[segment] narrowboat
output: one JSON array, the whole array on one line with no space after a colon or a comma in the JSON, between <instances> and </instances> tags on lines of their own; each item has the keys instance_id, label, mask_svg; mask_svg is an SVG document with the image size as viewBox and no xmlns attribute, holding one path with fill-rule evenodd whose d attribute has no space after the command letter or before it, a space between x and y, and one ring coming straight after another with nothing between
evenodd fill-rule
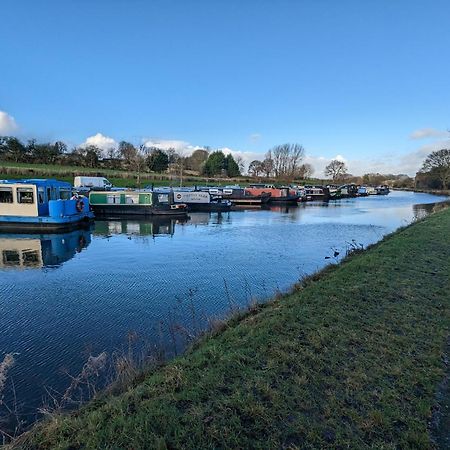
<instances>
[{"instance_id":1,"label":"narrowboat","mask_svg":"<svg viewBox=\"0 0 450 450\"><path fill-rule=\"evenodd\" d=\"M247 188L243 188L239 186L227 186L223 187L203 187L199 189L206 192L213 196L219 196L226 200L231 201L232 205L242 207L256 207L261 206L268 203L270 199L271 194L267 192L255 195L250 192Z\"/></svg>"},{"instance_id":2,"label":"narrowboat","mask_svg":"<svg viewBox=\"0 0 450 450\"><path fill-rule=\"evenodd\" d=\"M330 198L330 192L329 188L322 186L307 186L298 189L299 198L298 202L317 201L328 201Z\"/></svg>"},{"instance_id":3,"label":"narrowboat","mask_svg":"<svg viewBox=\"0 0 450 450\"><path fill-rule=\"evenodd\" d=\"M89 202L96 216L106 216L111 217L127 215L132 216L138 215L145 216L173 216L186 217L188 210L186 204L174 202L174 196L173 192L160 192L148 190L139 191L135 190L127 190L125 191L108 191L104 192L98 191L91 191L89 194Z\"/></svg>"},{"instance_id":4,"label":"narrowboat","mask_svg":"<svg viewBox=\"0 0 450 450\"><path fill-rule=\"evenodd\" d=\"M341 194L341 198L353 198L357 196L358 194L358 187L354 184L346 184L339 187L339 189Z\"/></svg>"},{"instance_id":5,"label":"narrowboat","mask_svg":"<svg viewBox=\"0 0 450 450\"><path fill-rule=\"evenodd\" d=\"M223 199L221 195L213 195L208 192L187 190L174 190L173 195L175 204L183 203L187 205L189 211L196 212L227 212L231 210L232 205L231 201Z\"/></svg>"},{"instance_id":6,"label":"narrowboat","mask_svg":"<svg viewBox=\"0 0 450 450\"><path fill-rule=\"evenodd\" d=\"M285 203L292 204L296 204L300 197L296 191L288 187L275 187L274 185L262 184L251 184L246 190L252 195L261 195L265 194L270 193L270 195L268 203L280 202Z\"/></svg>"},{"instance_id":7,"label":"narrowboat","mask_svg":"<svg viewBox=\"0 0 450 450\"><path fill-rule=\"evenodd\" d=\"M213 195L208 192L194 190L190 188L167 189L161 188L156 190L157 192L168 193L173 192L173 199L175 204L183 203L183 204L187 205L189 211L196 212L227 212L231 210L231 202L228 200L224 200L221 195Z\"/></svg>"},{"instance_id":8,"label":"narrowboat","mask_svg":"<svg viewBox=\"0 0 450 450\"><path fill-rule=\"evenodd\" d=\"M390 191L388 186L386 185L380 185L375 188L377 195L388 195Z\"/></svg>"},{"instance_id":9,"label":"narrowboat","mask_svg":"<svg viewBox=\"0 0 450 450\"><path fill-rule=\"evenodd\" d=\"M84 197L72 197L72 184L50 179L24 179L20 180L0 180L0 230L8 232L26 231L30 232L44 230L57 232L66 231L85 225L92 221L94 216L90 209L88 199Z\"/></svg>"}]
</instances>

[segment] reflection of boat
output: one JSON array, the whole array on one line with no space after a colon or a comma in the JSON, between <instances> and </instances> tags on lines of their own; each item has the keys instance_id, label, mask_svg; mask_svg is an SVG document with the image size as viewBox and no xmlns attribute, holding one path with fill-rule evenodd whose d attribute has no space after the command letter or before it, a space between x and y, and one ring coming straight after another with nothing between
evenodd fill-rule
<instances>
[{"instance_id":1,"label":"reflection of boat","mask_svg":"<svg viewBox=\"0 0 450 450\"><path fill-rule=\"evenodd\" d=\"M174 235L175 230L175 224L184 223L187 219L179 219L168 217L159 217L155 217L137 220L136 217L122 218L115 220L96 220L94 234L102 236L107 236L123 234L127 235L140 236Z\"/></svg>"},{"instance_id":2,"label":"reflection of boat","mask_svg":"<svg viewBox=\"0 0 450 450\"><path fill-rule=\"evenodd\" d=\"M130 190L126 191L111 191L105 192L91 191L89 195L89 200L96 215L107 216L111 218L116 216L129 215L134 216L138 215L143 216L170 216L187 217L187 208L185 204L174 204L173 192L136 191Z\"/></svg>"},{"instance_id":3,"label":"reflection of boat","mask_svg":"<svg viewBox=\"0 0 450 450\"><path fill-rule=\"evenodd\" d=\"M89 230L83 230L79 229L69 233L49 234L14 234L0 235L0 268L38 268L48 266L57 266L73 258L75 254L80 252L90 244L91 240L91 234Z\"/></svg>"},{"instance_id":4,"label":"reflection of boat","mask_svg":"<svg viewBox=\"0 0 450 450\"><path fill-rule=\"evenodd\" d=\"M44 230L53 231L65 231L76 228L83 224L89 223L93 218L93 214L89 209L89 205L86 198L71 199L72 189L71 184L54 180L36 179L27 179L25 180L0 180L0 229L5 231L14 233L20 230L31 232Z\"/></svg>"}]
</instances>

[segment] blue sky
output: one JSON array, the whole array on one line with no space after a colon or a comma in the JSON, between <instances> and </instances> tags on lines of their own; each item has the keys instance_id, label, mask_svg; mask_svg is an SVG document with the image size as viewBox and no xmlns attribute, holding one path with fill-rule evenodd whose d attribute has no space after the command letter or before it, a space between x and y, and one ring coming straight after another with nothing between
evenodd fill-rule
<instances>
[{"instance_id":1,"label":"blue sky","mask_svg":"<svg viewBox=\"0 0 450 450\"><path fill-rule=\"evenodd\" d=\"M186 152L197 146L228 149L250 161L278 143L300 142L319 175L325 163L338 155L347 161L351 172L357 174L375 170L414 173L429 150L449 145L450 109L450 26L450 3L446 0L370 0L366 1L304 0L277 1L195 0L188 1L86 0L3 0L0 6L0 133L50 140L61 139L73 145L87 141L108 145L123 139L138 143L148 139L163 146L174 145Z\"/></svg>"}]
</instances>

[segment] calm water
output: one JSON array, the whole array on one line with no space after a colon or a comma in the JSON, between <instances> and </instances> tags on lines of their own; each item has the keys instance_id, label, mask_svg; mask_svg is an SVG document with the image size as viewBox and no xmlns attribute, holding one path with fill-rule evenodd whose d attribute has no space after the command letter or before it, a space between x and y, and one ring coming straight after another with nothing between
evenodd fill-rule
<instances>
[{"instance_id":1,"label":"calm water","mask_svg":"<svg viewBox=\"0 0 450 450\"><path fill-rule=\"evenodd\" d=\"M221 214L192 214L190 220L183 222L169 220L152 222L148 220L98 221L93 231L78 231L63 235L29 236L0 235L0 360L5 352L16 352L16 364L10 372L22 412L28 413L41 404L47 388L63 391L70 381L63 371L78 374L89 353L109 352L123 345L127 333L131 330L147 337L149 341L160 344L169 340L162 324L176 321L192 328L205 326L206 317L224 316L232 305L246 305L253 299L264 300L278 291L284 291L300 278L322 268L337 251L340 259L351 246L366 246L377 241L386 234L433 210L436 203L447 199L425 194L394 192L386 197L382 196L303 205L296 208L274 208L270 210L244 210Z\"/></svg>"}]
</instances>

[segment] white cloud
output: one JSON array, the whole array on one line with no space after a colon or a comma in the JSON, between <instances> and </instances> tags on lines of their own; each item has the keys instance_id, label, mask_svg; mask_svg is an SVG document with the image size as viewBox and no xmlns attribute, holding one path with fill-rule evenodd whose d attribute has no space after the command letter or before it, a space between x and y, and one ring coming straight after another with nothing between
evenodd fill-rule
<instances>
[{"instance_id":1,"label":"white cloud","mask_svg":"<svg viewBox=\"0 0 450 450\"><path fill-rule=\"evenodd\" d=\"M421 167L425 158L430 152L444 148L450 148L450 139L443 139L426 145L405 154L400 154L393 152L389 154L379 154L369 158L361 159L351 159L342 154L337 154L331 157L320 156L316 156L313 151L306 154L302 163L308 163L312 165L314 169L314 175L318 178L323 178L325 166L335 159L345 162L347 165L349 173L356 176L362 175L366 173L403 174L407 174L413 176ZM197 149L205 148L201 146L194 145L186 141L181 140L149 139L142 140L147 147L153 146L165 150L172 148L184 156L188 156ZM241 150L225 147L211 149L211 151L221 150L225 155L231 154L235 157L242 157L246 171L250 163L254 160L263 160L265 156L265 152L257 152Z\"/></svg>"},{"instance_id":2,"label":"white cloud","mask_svg":"<svg viewBox=\"0 0 450 450\"><path fill-rule=\"evenodd\" d=\"M14 118L7 113L3 111L0 111L0 134L6 135L7 134L11 134L18 130L18 126Z\"/></svg>"},{"instance_id":3,"label":"white cloud","mask_svg":"<svg viewBox=\"0 0 450 450\"><path fill-rule=\"evenodd\" d=\"M192 151L196 149L202 147L195 147L189 144L188 142L180 140L171 140L159 139L150 138L142 140L146 147L154 147L158 148L162 150L174 149L178 152L185 151Z\"/></svg>"},{"instance_id":4,"label":"white cloud","mask_svg":"<svg viewBox=\"0 0 450 450\"><path fill-rule=\"evenodd\" d=\"M440 130L433 128L424 128L416 130L415 131L411 133L410 138L415 140L419 139L432 138L438 138L449 137L450 133L447 131Z\"/></svg>"},{"instance_id":5,"label":"white cloud","mask_svg":"<svg viewBox=\"0 0 450 450\"><path fill-rule=\"evenodd\" d=\"M118 143L112 138L104 135L100 133L94 135L87 138L79 147L85 147L91 145L95 146L102 150L103 156L106 157L107 155L106 151L112 148L117 149Z\"/></svg>"}]
</instances>

